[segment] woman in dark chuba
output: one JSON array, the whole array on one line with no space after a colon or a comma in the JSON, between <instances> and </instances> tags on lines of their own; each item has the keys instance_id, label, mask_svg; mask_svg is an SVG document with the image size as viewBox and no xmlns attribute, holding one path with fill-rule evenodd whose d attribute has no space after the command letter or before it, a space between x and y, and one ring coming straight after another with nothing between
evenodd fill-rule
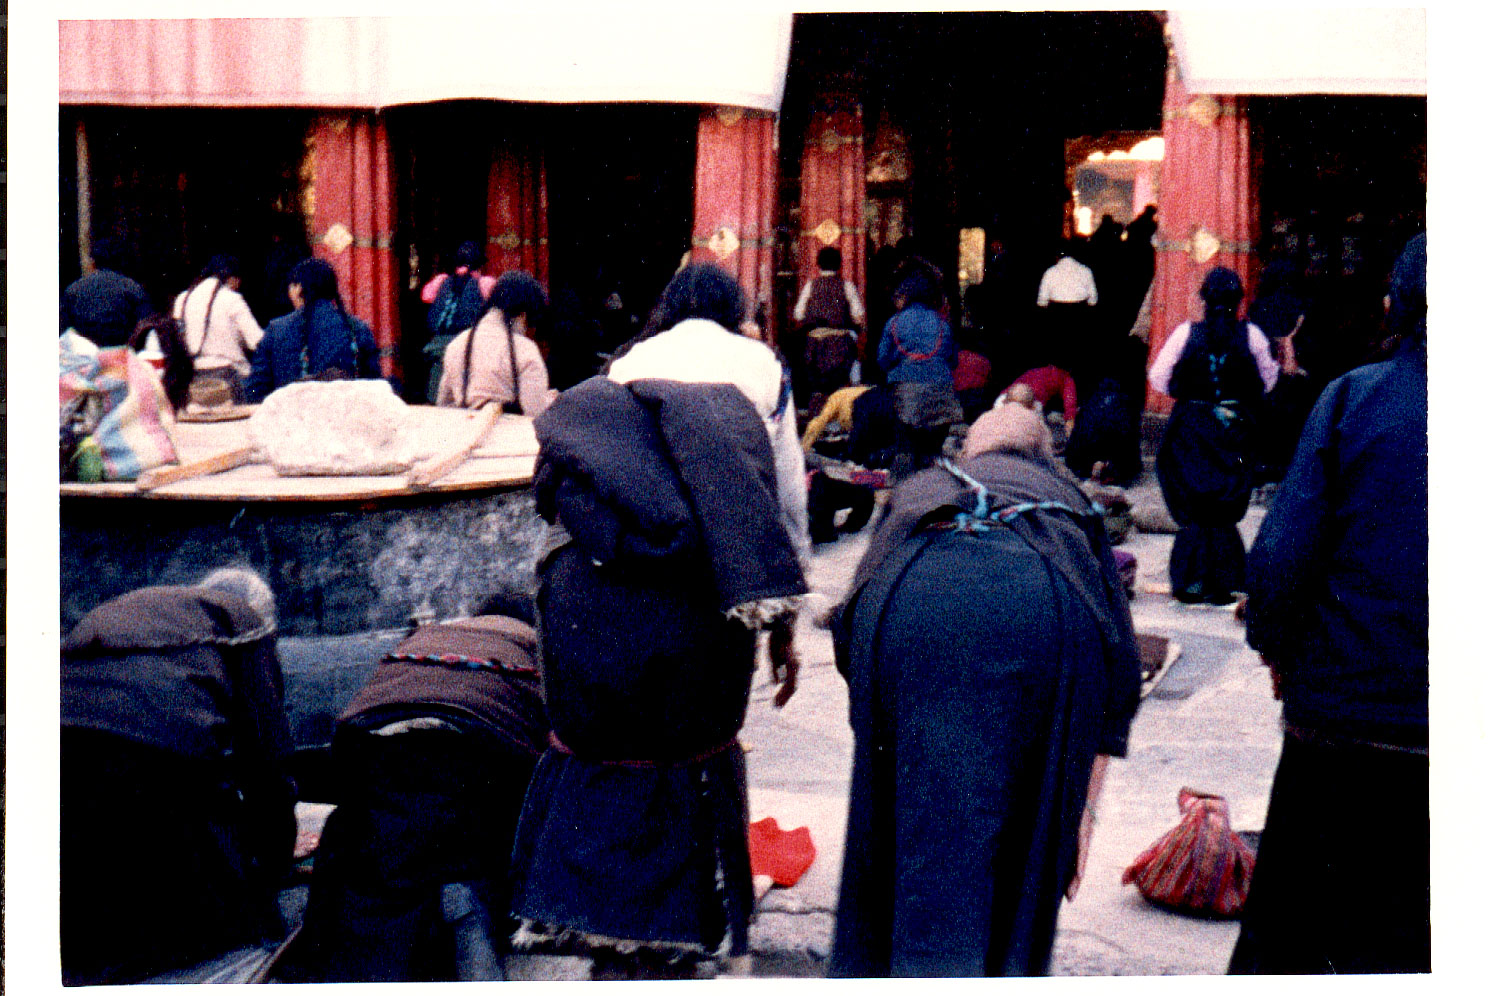
<instances>
[{"instance_id":1,"label":"woman in dark chuba","mask_svg":"<svg viewBox=\"0 0 1500 996\"><path fill-rule=\"evenodd\" d=\"M730 275L714 266L689 265L669 285L651 326L601 375L565 391L535 422L540 448L535 481L539 514L553 525L539 573L537 613L550 744L529 786L516 836L514 913L524 921L515 943L590 953L597 976L689 975L699 960L746 953L751 902L744 758L736 738L748 705L759 628L768 628L785 678L780 704L795 686L788 619L805 587L799 554L807 548L805 498L801 456L780 363L767 347L735 332L746 315L743 293Z\"/></svg>"},{"instance_id":2,"label":"woman in dark chuba","mask_svg":"<svg viewBox=\"0 0 1500 996\"><path fill-rule=\"evenodd\" d=\"M1208 273L1198 292L1204 303L1204 321L1181 324L1164 343L1148 375L1152 386L1176 400L1157 459L1157 472L1168 511L1180 527L1170 554L1170 578L1173 597L1186 603L1230 604L1234 592L1244 590L1245 551L1236 525L1246 512L1253 483L1253 451L1255 420L1264 396L1276 383L1278 368L1262 330L1236 316L1243 292L1239 276L1227 268L1217 267Z\"/></svg>"},{"instance_id":3,"label":"woman in dark chuba","mask_svg":"<svg viewBox=\"0 0 1500 996\"><path fill-rule=\"evenodd\" d=\"M1048 968L1059 904L1081 881L1108 756L1123 756L1139 692L1139 656L1123 591L1099 514L1051 456L1051 435L1037 414L1008 402L977 420L967 437L963 462L922 470L900 486L856 573L850 597L833 619L837 662L848 679L855 754L844 865L830 974L839 977L1045 975Z\"/></svg>"}]
</instances>

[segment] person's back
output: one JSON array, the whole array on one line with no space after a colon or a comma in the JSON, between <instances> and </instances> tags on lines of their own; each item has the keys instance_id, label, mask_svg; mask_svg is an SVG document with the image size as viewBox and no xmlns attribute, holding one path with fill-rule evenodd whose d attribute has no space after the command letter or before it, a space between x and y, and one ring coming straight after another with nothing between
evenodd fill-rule
<instances>
[{"instance_id":1,"label":"person's back","mask_svg":"<svg viewBox=\"0 0 1500 996\"><path fill-rule=\"evenodd\" d=\"M333 746L334 763L340 774L338 805L322 832L304 926L280 973L289 982L443 981L497 978L512 924L508 924L510 844L531 773L547 742L547 725L535 655L536 633L516 608L505 607L513 615L486 615L421 627L394 649L341 715Z\"/></svg>"},{"instance_id":2,"label":"person's back","mask_svg":"<svg viewBox=\"0 0 1500 996\"><path fill-rule=\"evenodd\" d=\"M293 268L288 277L288 295L295 309L268 324L260 347L256 350L244 391L251 402L259 402L276 389L297 381L311 379L374 379L380 377L379 349L369 326L348 312L341 298L333 268L321 259L306 259Z\"/></svg>"},{"instance_id":3,"label":"person's back","mask_svg":"<svg viewBox=\"0 0 1500 996\"><path fill-rule=\"evenodd\" d=\"M269 614L226 587L156 587L141 589L101 605L82 619L63 643L61 691L61 897L62 955L65 978L80 983L129 981L280 935L275 892L291 861L294 790L287 768L292 746L282 699L282 681Z\"/></svg>"}]
</instances>

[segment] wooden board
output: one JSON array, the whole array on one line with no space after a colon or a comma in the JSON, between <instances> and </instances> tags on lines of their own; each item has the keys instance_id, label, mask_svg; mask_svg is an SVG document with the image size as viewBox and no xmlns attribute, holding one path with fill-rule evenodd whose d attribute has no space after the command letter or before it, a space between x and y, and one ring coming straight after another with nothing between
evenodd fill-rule
<instances>
[{"instance_id":1,"label":"wooden board","mask_svg":"<svg viewBox=\"0 0 1500 996\"><path fill-rule=\"evenodd\" d=\"M65 482L59 492L66 496L143 497L153 500L294 501L343 501L420 494L406 487L406 473L363 477L279 477L268 464L251 464L226 472L167 485L142 495L133 482L90 484ZM530 485L538 447L530 417L503 414L467 460L425 491L432 493ZM174 432L181 462L191 462L249 444L247 420L210 423L178 423ZM459 409L411 406L409 428L419 438L419 449L426 453L437 453L462 440L478 413Z\"/></svg>"}]
</instances>

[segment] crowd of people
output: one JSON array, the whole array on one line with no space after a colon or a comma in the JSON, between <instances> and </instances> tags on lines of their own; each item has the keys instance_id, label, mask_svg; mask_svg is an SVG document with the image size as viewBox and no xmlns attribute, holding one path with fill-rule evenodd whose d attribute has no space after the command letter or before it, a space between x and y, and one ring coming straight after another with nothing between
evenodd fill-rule
<instances>
[{"instance_id":1,"label":"crowd of people","mask_svg":"<svg viewBox=\"0 0 1500 996\"><path fill-rule=\"evenodd\" d=\"M986 295L955 309L940 269L916 254L878 268L868 311L833 249L800 293L789 335L769 343L739 283L715 264L685 261L648 317L590 377L556 392L537 333L549 310L544 288L525 272L487 278L473 246L428 287L432 401L457 408L495 404L533 417L540 450L532 487L547 531L532 603L499 599L476 617L416 628L345 710L332 746L343 784L314 866L305 927L280 960L285 979L382 981L494 977L507 949L587 954L599 979L693 975L696 964L746 954L752 905L742 727L762 647L782 706L797 690L796 626L815 543L876 523L849 590L827 620L849 692L855 758L831 974L842 976L1045 975L1059 909L1082 880L1109 759L1125 756L1141 678L1140 653L1104 521L1082 480L1131 481L1139 472L1145 348L1130 332L1151 277L1139 258L1155 221L1147 214L1093 246L1065 245L1022 306L1007 298L1005 249L993 245ZM1421 971L1430 961L1424 878L1414 873L1383 892L1369 869L1386 837L1349 851L1325 829L1381 796L1368 819L1413 845L1426 841L1425 238L1403 257L1390 290L1394 358L1336 379L1315 404L1249 561L1236 529L1256 479L1257 423L1279 376L1295 369L1296 306L1274 282L1251 308L1269 328L1238 318L1244 288L1231 270L1213 269L1200 287L1204 316L1173 331L1148 372L1151 385L1177 399L1156 467L1178 533L1170 562L1174 598L1223 604L1248 591L1248 641L1265 656L1286 709L1287 737L1234 971ZM63 645L63 963L70 982L134 981L224 948L277 937L276 892L291 862L292 783L273 601L264 580L237 568L185 587L144 589L97 607ZM105 346L154 335L172 376L253 402L298 379L380 376L374 336L343 304L332 267L309 258L288 275L289 312L260 329L239 296L236 261L216 256L161 320L130 280L103 267L64 292L63 324ZM166 883L124 850L150 847L183 876ZM145 890L162 906L144 925L129 901Z\"/></svg>"}]
</instances>

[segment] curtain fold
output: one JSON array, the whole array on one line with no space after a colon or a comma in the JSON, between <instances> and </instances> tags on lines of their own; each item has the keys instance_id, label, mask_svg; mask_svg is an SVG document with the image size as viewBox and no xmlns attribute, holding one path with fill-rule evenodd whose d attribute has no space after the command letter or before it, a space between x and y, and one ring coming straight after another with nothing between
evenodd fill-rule
<instances>
[{"instance_id":1,"label":"curtain fold","mask_svg":"<svg viewBox=\"0 0 1500 996\"><path fill-rule=\"evenodd\" d=\"M397 266L393 248L395 222L390 144L384 115L367 111L317 115L310 127L302 172L304 213L315 254L334 266L347 308L370 325L381 352L381 372L387 376L399 375L399 321L396 305Z\"/></svg>"},{"instance_id":2,"label":"curtain fold","mask_svg":"<svg viewBox=\"0 0 1500 996\"><path fill-rule=\"evenodd\" d=\"M778 138L776 117L768 113L725 107L704 109L699 120L695 182L692 258L718 263L737 277L755 309L763 305L769 323L772 316L772 258L775 240L774 213L776 199Z\"/></svg>"},{"instance_id":3,"label":"curtain fold","mask_svg":"<svg viewBox=\"0 0 1500 996\"><path fill-rule=\"evenodd\" d=\"M488 273L499 274L512 269L529 272L545 286L549 276L549 257L546 168L543 153L539 144L520 141L506 143L495 149L490 164L486 214L486 252Z\"/></svg>"}]
</instances>

